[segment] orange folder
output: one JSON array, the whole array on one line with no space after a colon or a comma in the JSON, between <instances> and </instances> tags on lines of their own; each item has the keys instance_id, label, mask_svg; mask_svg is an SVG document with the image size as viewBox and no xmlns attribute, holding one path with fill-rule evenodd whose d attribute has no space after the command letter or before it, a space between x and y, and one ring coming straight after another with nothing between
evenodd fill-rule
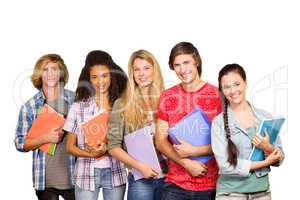
<instances>
[{"instance_id":1,"label":"orange folder","mask_svg":"<svg viewBox=\"0 0 300 200\"><path fill-rule=\"evenodd\" d=\"M38 116L34 121L27 135L27 138L31 138L32 139L38 137L43 134L47 133L50 130L54 128L57 129L63 126L65 121L64 116L59 113L55 111L52 107L46 104L40 109ZM54 155L56 147L56 144L51 143L47 143L40 146L39 149L46 153L47 153L52 156Z\"/></svg>"},{"instance_id":2,"label":"orange folder","mask_svg":"<svg viewBox=\"0 0 300 200\"><path fill-rule=\"evenodd\" d=\"M85 144L86 142L89 146L96 147L97 147L98 144L103 143L107 143L107 136L108 126L109 114L106 112L104 112L100 114L93 117L87 121L81 124L81 129L82 127L85 137ZM102 158L103 157L99 157L98 160Z\"/></svg>"}]
</instances>

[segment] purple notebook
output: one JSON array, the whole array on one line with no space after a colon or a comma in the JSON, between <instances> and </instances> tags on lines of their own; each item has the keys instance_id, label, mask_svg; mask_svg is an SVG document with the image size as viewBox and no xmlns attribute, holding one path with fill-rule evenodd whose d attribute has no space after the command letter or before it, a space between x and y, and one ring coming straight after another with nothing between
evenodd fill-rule
<instances>
[{"instance_id":1,"label":"purple notebook","mask_svg":"<svg viewBox=\"0 0 300 200\"><path fill-rule=\"evenodd\" d=\"M153 169L160 173L161 173L161 168L153 142L153 137L151 136L152 130L151 126L147 126L143 128L129 134L124 137L125 142L128 154L132 156L133 158L151 166ZM144 178L141 173L137 170L136 169L132 169L132 173L134 177L135 180L138 180Z\"/></svg>"},{"instance_id":2,"label":"purple notebook","mask_svg":"<svg viewBox=\"0 0 300 200\"><path fill-rule=\"evenodd\" d=\"M193 109L193 111L184 117L177 123L173 126L168 129L168 131L169 137L174 144L180 144L180 142L175 138L177 137L181 138L189 143L194 146L204 146L210 144L211 144L211 123L208 119L206 115L199 107ZM194 157L190 157L190 159L195 160L202 161L200 162L206 163L213 157L211 156L192 156Z\"/></svg>"}]
</instances>

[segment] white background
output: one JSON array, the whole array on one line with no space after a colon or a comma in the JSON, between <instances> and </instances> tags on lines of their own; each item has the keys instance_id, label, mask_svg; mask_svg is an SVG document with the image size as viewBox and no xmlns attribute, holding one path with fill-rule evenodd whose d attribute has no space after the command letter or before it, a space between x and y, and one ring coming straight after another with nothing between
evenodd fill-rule
<instances>
[{"instance_id":1,"label":"white background","mask_svg":"<svg viewBox=\"0 0 300 200\"><path fill-rule=\"evenodd\" d=\"M80 71L83 66L85 56L90 50L99 49L107 51L111 54L116 62L126 70L127 61L132 52L141 48L151 51L160 62L167 87L179 83L174 72L170 71L167 64L170 50L178 41L190 41L198 48L203 60L203 79L217 85L217 74L221 67L228 63L236 62L245 67L248 77L248 99L258 107L264 108L276 115L280 114L286 116L288 120L283 129L282 136L286 158L284 164L278 168L273 168L270 178L272 191L274 200L280 200L285 198L294 199L299 199L292 196L297 193L299 179L298 152L297 146L300 139L296 124L299 100L297 79L299 52L299 9L293 1L174 1L81 1L34 1L30 0L20 1L12 0L0 3L0 72L1 88L1 134L0 145L1 151L0 177L1 199L35 199L31 176L31 153L20 153L16 151L13 142L19 106L36 93L32 86L29 77L35 62L42 55L48 53L58 53L63 57L69 69L70 75L70 81L66 88L74 90Z\"/></svg>"}]
</instances>

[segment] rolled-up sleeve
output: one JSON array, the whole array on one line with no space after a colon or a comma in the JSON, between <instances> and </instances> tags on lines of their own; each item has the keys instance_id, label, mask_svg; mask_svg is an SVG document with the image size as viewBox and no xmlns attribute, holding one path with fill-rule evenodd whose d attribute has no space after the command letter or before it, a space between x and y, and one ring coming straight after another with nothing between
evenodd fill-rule
<instances>
[{"instance_id":1,"label":"rolled-up sleeve","mask_svg":"<svg viewBox=\"0 0 300 200\"><path fill-rule=\"evenodd\" d=\"M249 176L250 172L251 165L251 161L244 159L237 159L237 164L235 167L228 162L228 153L227 148L228 144L223 127L219 122L215 119L212 124L211 134L212 140L212 146L213 152L218 164L219 168L219 173L224 175L231 176L241 177L245 177Z\"/></svg>"},{"instance_id":2,"label":"rolled-up sleeve","mask_svg":"<svg viewBox=\"0 0 300 200\"><path fill-rule=\"evenodd\" d=\"M72 106L71 106L66 119L64 124L63 129L64 130L70 133L77 133L78 131L78 124L76 116L76 104L72 104Z\"/></svg>"},{"instance_id":3,"label":"rolled-up sleeve","mask_svg":"<svg viewBox=\"0 0 300 200\"><path fill-rule=\"evenodd\" d=\"M16 149L21 152L26 152L24 149L25 138L32 124L33 120L33 115L31 111L30 113L28 109L24 104L21 108L19 113L17 126L16 128L15 139L14 141Z\"/></svg>"},{"instance_id":4,"label":"rolled-up sleeve","mask_svg":"<svg viewBox=\"0 0 300 200\"><path fill-rule=\"evenodd\" d=\"M280 150L281 154L281 156L280 161L275 164L271 165L274 166L280 166L282 164L285 157L285 154L283 150L281 139L280 135L278 135L277 139L274 144L274 146L275 148Z\"/></svg>"},{"instance_id":5,"label":"rolled-up sleeve","mask_svg":"<svg viewBox=\"0 0 300 200\"><path fill-rule=\"evenodd\" d=\"M122 149L123 143L124 132L125 124L123 119L121 116L121 109L119 101L117 100L114 104L112 110L110 114L108 126L108 137L107 135L108 140L108 144L107 146L108 150L110 150L117 147L121 147Z\"/></svg>"}]
</instances>

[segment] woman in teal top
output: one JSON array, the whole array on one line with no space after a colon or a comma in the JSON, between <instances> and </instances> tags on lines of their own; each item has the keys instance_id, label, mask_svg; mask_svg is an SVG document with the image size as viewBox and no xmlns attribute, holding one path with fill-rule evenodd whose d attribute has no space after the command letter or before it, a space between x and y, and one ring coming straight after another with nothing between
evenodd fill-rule
<instances>
[{"instance_id":1,"label":"woman in teal top","mask_svg":"<svg viewBox=\"0 0 300 200\"><path fill-rule=\"evenodd\" d=\"M272 116L264 111L253 107L246 99L246 90L247 86L246 79L246 74L243 68L237 64L229 64L222 68L219 74L219 89L223 97L224 107L223 112L213 120L212 127L212 148L218 164L220 177L219 176L217 187L217 194L216 199L220 200L227 199L241 200L246 199L266 200L271 199L271 194L269 188L269 184L268 173L270 170L269 166L279 166L283 160L284 156L281 145L281 142L279 137L273 145L270 142L268 134L263 137L257 134L260 121ZM249 158L253 145L263 150L265 154L265 160L259 161L251 161Z\"/></svg>"}]
</instances>

